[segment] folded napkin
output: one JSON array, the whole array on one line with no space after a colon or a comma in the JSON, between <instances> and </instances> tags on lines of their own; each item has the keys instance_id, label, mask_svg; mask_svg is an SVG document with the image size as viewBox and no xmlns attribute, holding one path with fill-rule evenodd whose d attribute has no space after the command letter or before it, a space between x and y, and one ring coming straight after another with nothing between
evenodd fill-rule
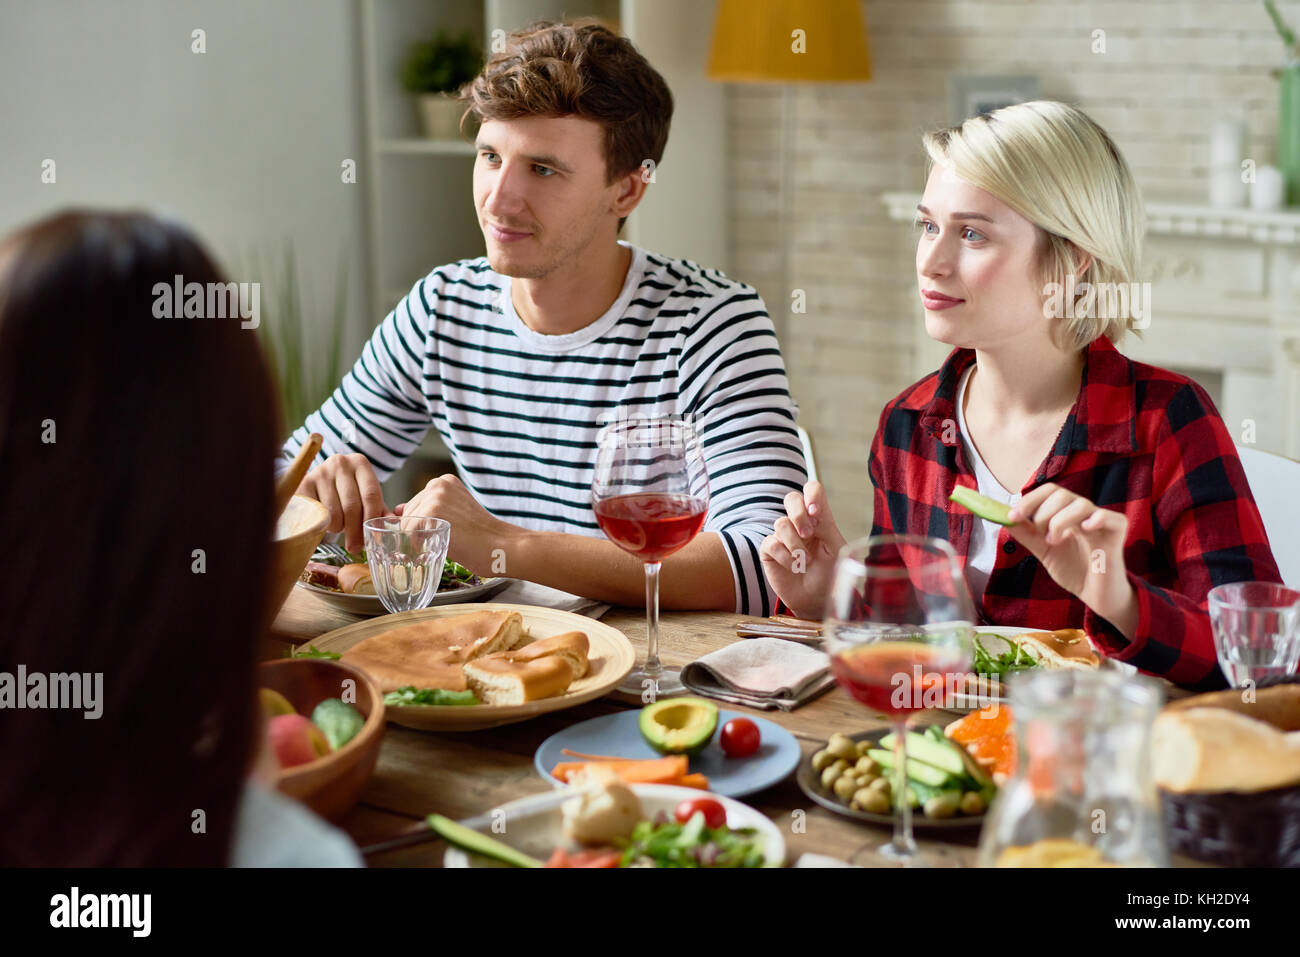
<instances>
[{"instance_id":1,"label":"folded napkin","mask_svg":"<svg viewBox=\"0 0 1300 957\"><path fill-rule=\"evenodd\" d=\"M771 637L758 637L750 639L740 639L685 666L680 674L683 684L697 694L761 709L790 711L823 693L835 683L829 668L829 658L825 653L798 643Z\"/></svg>"},{"instance_id":2,"label":"folded napkin","mask_svg":"<svg viewBox=\"0 0 1300 957\"><path fill-rule=\"evenodd\" d=\"M540 606L583 615L597 620L609 610L609 605L575 595L550 587L526 581L516 581L489 598L493 602L509 603Z\"/></svg>"}]
</instances>

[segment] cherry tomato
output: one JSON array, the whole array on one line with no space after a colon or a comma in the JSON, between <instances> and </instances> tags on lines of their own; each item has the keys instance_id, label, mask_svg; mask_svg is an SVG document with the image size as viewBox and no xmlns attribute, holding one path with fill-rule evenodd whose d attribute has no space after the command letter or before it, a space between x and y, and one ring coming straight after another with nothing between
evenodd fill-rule
<instances>
[{"instance_id":1,"label":"cherry tomato","mask_svg":"<svg viewBox=\"0 0 1300 957\"><path fill-rule=\"evenodd\" d=\"M697 812L703 812L706 826L711 829L724 826L726 822L726 811L721 803L711 798L698 798L685 800L679 803L675 810L675 818L680 823L686 823Z\"/></svg>"},{"instance_id":2,"label":"cherry tomato","mask_svg":"<svg viewBox=\"0 0 1300 957\"><path fill-rule=\"evenodd\" d=\"M761 741L760 731L754 722L746 718L736 718L727 722L722 729L720 743L725 754L729 757L745 758L750 756L758 751Z\"/></svg>"}]
</instances>

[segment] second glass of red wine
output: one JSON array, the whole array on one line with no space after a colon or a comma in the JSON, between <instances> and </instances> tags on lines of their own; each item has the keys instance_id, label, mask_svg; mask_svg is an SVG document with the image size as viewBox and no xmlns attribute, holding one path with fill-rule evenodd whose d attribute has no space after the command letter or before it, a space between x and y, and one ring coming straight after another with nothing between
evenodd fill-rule
<instances>
[{"instance_id":1,"label":"second glass of red wine","mask_svg":"<svg viewBox=\"0 0 1300 957\"><path fill-rule=\"evenodd\" d=\"M894 803L894 837L887 845L868 848L851 858L852 863L879 866L958 866L962 860L943 849L919 850L912 835L912 806L920 804L924 786L910 779L907 752L909 718L922 711L946 706L949 692L972 665L974 608L957 558L949 542L922 536L879 535L849 543L839 552L822 631L836 681L854 698L874 712L888 716L893 723L892 792Z\"/></svg>"},{"instance_id":2,"label":"second glass of red wine","mask_svg":"<svg viewBox=\"0 0 1300 957\"><path fill-rule=\"evenodd\" d=\"M687 545L703 528L709 505L708 479L699 439L690 423L680 415L623 419L605 426L600 433L592 487L593 506L597 523L610 540L644 563L646 588L647 654L642 666L633 670L617 690L655 699L684 693L678 669L665 668L658 657L659 576L662 560Z\"/></svg>"}]
</instances>

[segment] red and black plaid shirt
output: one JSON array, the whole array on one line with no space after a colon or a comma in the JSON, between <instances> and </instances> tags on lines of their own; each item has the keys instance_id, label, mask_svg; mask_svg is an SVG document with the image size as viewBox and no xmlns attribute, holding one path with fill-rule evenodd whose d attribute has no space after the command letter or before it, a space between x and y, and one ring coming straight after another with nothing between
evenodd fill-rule
<instances>
[{"instance_id":1,"label":"red and black plaid shirt","mask_svg":"<svg viewBox=\"0 0 1300 957\"><path fill-rule=\"evenodd\" d=\"M1281 580L1231 436L1205 391L1184 376L1129 360L1102 336L1088 347L1080 394L1048 456L1023 492L1051 481L1104 507L1124 512L1129 522L1123 558L1140 607L1137 633L1130 643L1109 623L1052 580L1043 566L1003 528L999 533L996 563L987 582L980 610L984 622L1044 629L1083 628L1104 654L1187 687L1210 690L1227 684L1218 666L1207 609L1207 591L1220 583ZM972 350L956 349L938 371L908 388L885 408L871 449L870 474L875 489L873 534L909 533L947 539L965 562L975 516L947 500L956 483L974 488L977 484L958 432L955 398L960 376L976 359Z\"/></svg>"}]
</instances>

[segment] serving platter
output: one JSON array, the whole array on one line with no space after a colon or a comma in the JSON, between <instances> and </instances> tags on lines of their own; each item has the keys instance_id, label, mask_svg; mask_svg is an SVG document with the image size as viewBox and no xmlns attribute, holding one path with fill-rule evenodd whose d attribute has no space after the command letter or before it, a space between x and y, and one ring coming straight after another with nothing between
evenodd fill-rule
<instances>
[{"instance_id":1,"label":"serving platter","mask_svg":"<svg viewBox=\"0 0 1300 957\"><path fill-rule=\"evenodd\" d=\"M755 715L719 709L717 729L706 748L689 758L689 772L707 775L711 792L730 797L738 797L771 787L788 777L800 761L801 748L793 735L781 726ZM583 753L642 759L661 757L644 739L639 729L640 710L631 710L593 718L561 730L544 741L535 753L534 764L539 774L555 788L565 786L550 773L558 763L582 760L564 754L563 748ZM761 743L758 752L747 758L727 758L719 744L722 727L732 718L747 718L759 728Z\"/></svg>"},{"instance_id":2,"label":"serving platter","mask_svg":"<svg viewBox=\"0 0 1300 957\"><path fill-rule=\"evenodd\" d=\"M501 841L518 850L544 861L557 846L574 847L563 835L561 804L566 797L552 792L544 792L509 802L487 814L459 822L464 825ZM631 788L640 801L646 817L652 820L661 810L671 817L678 802L710 797L721 803L726 810L728 827L734 829L752 827L763 836L765 867L781 867L785 860L785 847L780 829L762 813L738 801L722 795L679 786L651 784L632 784ZM444 856L444 867L508 867L508 865L450 845Z\"/></svg>"},{"instance_id":3,"label":"serving platter","mask_svg":"<svg viewBox=\"0 0 1300 957\"><path fill-rule=\"evenodd\" d=\"M377 595L361 594L351 594L315 585L299 580L295 584L340 611L360 616L371 617L387 615L387 611ZM429 607L485 601L514 582L513 578L495 577L480 580L477 584L459 586L444 590L440 589L432 598Z\"/></svg>"},{"instance_id":4,"label":"serving platter","mask_svg":"<svg viewBox=\"0 0 1300 957\"><path fill-rule=\"evenodd\" d=\"M420 730L437 731L462 731L479 730L524 721L545 713L566 709L602 696L612 691L631 670L635 661L635 651L627 637L619 630L594 619L573 613L537 606L487 602L481 603L446 605L379 617L331 631L312 642L318 650L342 653L364 639L387 630L412 623L483 611L519 612L522 617L524 631L535 640L575 630L585 633L589 642L589 670L584 677L573 682L564 694L516 705L420 706L386 706L386 717L393 723Z\"/></svg>"}]
</instances>

